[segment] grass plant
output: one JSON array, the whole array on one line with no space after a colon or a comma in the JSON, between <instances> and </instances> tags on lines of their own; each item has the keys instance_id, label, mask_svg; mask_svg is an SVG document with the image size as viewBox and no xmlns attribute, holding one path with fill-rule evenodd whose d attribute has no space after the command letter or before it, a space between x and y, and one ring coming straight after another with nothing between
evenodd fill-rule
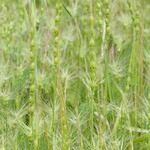
<instances>
[{"instance_id":1,"label":"grass plant","mask_svg":"<svg viewBox=\"0 0 150 150\"><path fill-rule=\"evenodd\" d=\"M16 0L0 0L0 150L150 150L150 50L150 46L149 42L150 38L150 21L149 17L150 9L150 4L148 0L77 0L26 0L22 1Z\"/></svg>"}]
</instances>

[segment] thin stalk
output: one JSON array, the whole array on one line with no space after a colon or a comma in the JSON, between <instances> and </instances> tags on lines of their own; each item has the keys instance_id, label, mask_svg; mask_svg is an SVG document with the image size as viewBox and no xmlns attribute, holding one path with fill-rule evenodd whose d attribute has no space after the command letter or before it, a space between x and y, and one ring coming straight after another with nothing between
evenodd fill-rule
<instances>
[{"instance_id":1,"label":"thin stalk","mask_svg":"<svg viewBox=\"0 0 150 150\"><path fill-rule=\"evenodd\" d=\"M56 90L60 106L60 118L61 128L62 144L62 150L70 149L69 148L69 140L67 119L66 108L66 102L65 91L62 79L61 66L61 58L60 35L59 26L60 22L60 18L62 9L62 5L59 3L57 3L56 6L56 17L55 22L56 26L55 33L55 42L54 57L54 61L56 77Z\"/></svg>"}]
</instances>

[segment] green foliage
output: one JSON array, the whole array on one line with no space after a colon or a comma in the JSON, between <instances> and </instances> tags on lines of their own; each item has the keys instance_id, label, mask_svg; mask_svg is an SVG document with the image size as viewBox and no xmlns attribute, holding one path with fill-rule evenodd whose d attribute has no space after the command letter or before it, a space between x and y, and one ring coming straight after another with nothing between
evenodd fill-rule
<instances>
[{"instance_id":1,"label":"green foliage","mask_svg":"<svg viewBox=\"0 0 150 150\"><path fill-rule=\"evenodd\" d=\"M1 0L0 3L0 109L0 150L22 150L26 149L41 150L125 150L129 149L134 150L146 150L150 148L150 53L150 46L149 42L150 38L150 20L148 15L150 12L150 5L148 0L115 0L113 1L107 0L27 0L21 1Z\"/></svg>"}]
</instances>

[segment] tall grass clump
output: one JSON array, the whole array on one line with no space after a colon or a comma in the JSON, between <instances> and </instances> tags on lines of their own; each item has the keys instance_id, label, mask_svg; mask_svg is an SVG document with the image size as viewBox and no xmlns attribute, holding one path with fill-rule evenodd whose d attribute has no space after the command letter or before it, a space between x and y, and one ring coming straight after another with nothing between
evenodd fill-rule
<instances>
[{"instance_id":1,"label":"tall grass clump","mask_svg":"<svg viewBox=\"0 0 150 150\"><path fill-rule=\"evenodd\" d=\"M149 78L150 74L150 28L149 30L150 21L148 15L150 12L150 5L148 0L116 0L112 1L108 0L87 0L83 1L77 0L26 0L22 1L0 0L0 109L0 149L5 150L62 150L150 150L150 82Z\"/></svg>"}]
</instances>

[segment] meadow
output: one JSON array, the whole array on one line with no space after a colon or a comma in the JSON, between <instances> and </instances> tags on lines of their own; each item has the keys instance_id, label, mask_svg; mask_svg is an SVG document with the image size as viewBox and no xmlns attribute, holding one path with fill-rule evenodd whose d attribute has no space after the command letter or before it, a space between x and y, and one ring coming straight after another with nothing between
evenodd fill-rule
<instances>
[{"instance_id":1,"label":"meadow","mask_svg":"<svg viewBox=\"0 0 150 150\"><path fill-rule=\"evenodd\" d=\"M150 150L150 27L150 4L149 0L0 0L0 150Z\"/></svg>"}]
</instances>

